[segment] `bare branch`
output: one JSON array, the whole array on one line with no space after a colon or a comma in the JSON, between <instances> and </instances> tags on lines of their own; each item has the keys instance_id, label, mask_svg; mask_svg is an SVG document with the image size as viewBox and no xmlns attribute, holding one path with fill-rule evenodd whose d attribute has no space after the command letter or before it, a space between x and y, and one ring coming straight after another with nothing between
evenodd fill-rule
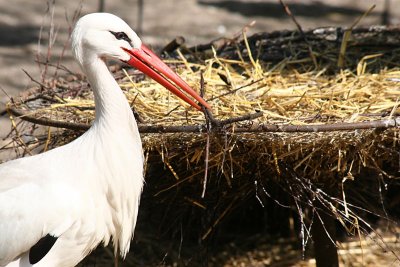
<instances>
[{"instance_id":1,"label":"bare branch","mask_svg":"<svg viewBox=\"0 0 400 267\"><path fill-rule=\"evenodd\" d=\"M306 43L308 47L308 51L311 59L312 59L313 62L315 67L318 67L317 61L313 52L312 49L311 45L306 36L301 26L291 11L288 5L283 2L283 0L279 0L285 11L295 24L301 36Z\"/></svg>"},{"instance_id":2,"label":"bare branch","mask_svg":"<svg viewBox=\"0 0 400 267\"><path fill-rule=\"evenodd\" d=\"M44 84L45 83L39 81L34 78L24 69L21 70L31 79L31 81L39 85L42 91L44 89L49 89L49 87Z\"/></svg>"},{"instance_id":3,"label":"bare branch","mask_svg":"<svg viewBox=\"0 0 400 267\"><path fill-rule=\"evenodd\" d=\"M348 131L368 129L386 129L400 126L400 117L393 117L395 118L370 121L351 123L314 124L300 125L279 125L260 123L252 123L246 126L239 126L235 128L235 133L266 132L274 132L293 133L343 131ZM23 120L41 125L74 130L86 130L90 128L89 124L58 121L49 119L37 118L15 108L9 107L9 112ZM206 132L207 128L205 124L201 124L197 125L172 126L158 125L138 125L140 133L197 133ZM241 116L228 119L222 121L218 120L220 126L228 125L233 123L252 120L261 116L263 112L257 112L252 114L248 114ZM223 130L219 127L214 127L211 132L219 132Z\"/></svg>"}]
</instances>

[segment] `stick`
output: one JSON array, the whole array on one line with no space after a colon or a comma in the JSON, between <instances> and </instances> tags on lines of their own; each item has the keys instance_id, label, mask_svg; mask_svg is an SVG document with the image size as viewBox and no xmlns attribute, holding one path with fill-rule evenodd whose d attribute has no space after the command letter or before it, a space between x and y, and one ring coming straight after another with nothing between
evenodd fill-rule
<instances>
[{"instance_id":1,"label":"stick","mask_svg":"<svg viewBox=\"0 0 400 267\"><path fill-rule=\"evenodd\" d=\"M258 79L249 83L232 90L229 91L220 95L213 97L209 99L207 99L207 101L211 101L222 97L233 93L237 92L237 91L252 85L259 82L263 80L263 78L259 78L261 79Z\"/></svg>"},{"instance_id":2,"label":"stick","mask_svg":"<svg viewBox=\"0 0 400 267\"><path fill-rule=\"evenodd\" d=\"M66 41L65 41L60 55L59 55L54 74L55 75L52 76L57 77L58 71L60 69L61 61L63 58L66 51L67 47L69 44L71 39L73 28L73 26L76 22L80 16L80 15L82 8L82 1L84 0L81 0L78 7L74 12L73 17L72 15L72 20L70 23L67 13L67 11L65 11L65 15L66 21L68 25L68 37ZM50 66L52 66L48 63L46 63ZM66 71L70 72L69 70Z\"/></svg>"},{"instance_id":3,"label":"stick","mask_svg":"<svg viewBox=\"0 0 400 267\"><path fill-rule=\"evenodd\" d=\"M24 112L11 107L9 107L8 110L11 114L23 120L36 124L58 128L62 128L67 129L79 131L86 130L90 129L90 125L81 123L75 123L67 122L52 120L48 119L38 118L28 115Z\"/></svg>"},{"instance_id":4,"label":"stick","mask_svg":"<svg viewBox=\"0 0 400 267\"><path fill-rule=\"evenodd\" d=\"M166 53L172 53L174 51L178 48L182 46L185 42L185 41L184 37L180 36L178 36L170 42L161 50L161 54Z\"/></svg>"},{"instance_id":5,"label":"stick","mask_svg":"<svg viewBox=\"0 0 400 267\"><path fill-rule=\"evenodd\" d=\"M362 122L350 123L315 124L300 125L264 124L265 123L257 124L253 123L249 126L235 127L235 133L266 132L297 133L316 132L349 131L367 129L388 129L400 126L400 116L389 119L386 119ZM26 112L9 107L8 111L15 116L16 116L23 120L41 125L80 131L88 130L90 126L89 124L58 121L49 119L37 118L27 114ZM201 124L199 125L171 126L157 125L139 125L138 128L141 133L201 133L207 131L206 125ZM220 121L219 120L220 126L228 125L228 124L255 119L262 115L262 112L257 112L253 114L249 114ZM213 132L221 131L222 129L214 126Z\"/></svg>"},{"instance_id":6,"label":"stick","mask_svg":"<svg viewBox=\"0 0 400 267\"><path fill-rule=\"evenodd\" d=\"M379 120L362 122L350 123L338 123L326 124L304 125L283 125L261 124L253 124L250 128L246 127L236 128L234 132L276 132L295 133L320 132L345 131L349 131L365 129L386 129L400 126L400 117L395 117L397 118Z\"/></svg>"},{"instance_id":7,"label":"stick","mask_svg":"<svg viewBox=\"0 0 400 267\"><path fill-rule=\"evenodd\" d=\"M205 158L204 163L205 161L205 167L203 183L203 188L201 197L204 198L206 190L208 174L209 157L210 139L210 133L212 129L212 126L214 118L209 110L203 106L202 107L203 111L205 115L207 132L206 134L207 138L206 139ZM205 92L205 86L203 72L200 72L200 96L204 98Z\"/></svg>"},{"instance_id":8,"label":"stick","mask_svg":"<svg viewBox=\"0 0 400 267\"><path fill-rule=\"evenodd\" d=\"M283 2L283 0L279 0L285 11L295 24L298 29L300 33L300 34L306 43L307 44L310 56L313 62L315 67L318 67L317 61L314 55L310 44L302 28L288 6L288 5Z\"/></svg>"},{"instance_id":9,"label":"stick","mask_svg":"<svg viewBox=\"0 0 400 267\"><path fill-rule=\"evenodd\" d=\"M50 88L47 86L42 82L40 82L35 79L24 69L21 70L31 79L31 81L39 85L42 91L43 88L48 89Z\"/></svg>"},{"instance_id":10,"label":"stick","mask_svg":"<svg viewBox=\"0 0 400 267\"><path fill-rule=\"evenodd\" d=\"M220 121L221 126L222 125L226 125L242 121L246 121L253 120L262 116L263 114L263 112L257 110L256 113L247 114L242 116L236 117L231 118Z\"/></svg>"}]
</instances>

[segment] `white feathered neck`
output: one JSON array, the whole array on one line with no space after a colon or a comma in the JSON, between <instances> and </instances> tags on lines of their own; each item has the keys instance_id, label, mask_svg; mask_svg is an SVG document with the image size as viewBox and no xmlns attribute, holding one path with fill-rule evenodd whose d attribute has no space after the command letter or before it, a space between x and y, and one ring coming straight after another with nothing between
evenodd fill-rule
<instances>
[{"instance_id":1,"label":"white feathered neck","mask_svg":"<svg viewBox=\"0 0 400 267\"><path fill-rule=\"evenodd\" d=\"M92 126L85 134L76 141L93 149L92 153L98 169L98 175L95 182L100 184L107 202L113 224L109 229L115 248L115 253L119 249L123 258L129 250L130 241L135 227L143 181L143 157L141 141L136 122L125 96L107 67L103 59L94 56L88 55L83 63L82 67L93 90L96 110L96 116ZM107 237L103 240L107 243Z\"/></svg>"}]
</instances>

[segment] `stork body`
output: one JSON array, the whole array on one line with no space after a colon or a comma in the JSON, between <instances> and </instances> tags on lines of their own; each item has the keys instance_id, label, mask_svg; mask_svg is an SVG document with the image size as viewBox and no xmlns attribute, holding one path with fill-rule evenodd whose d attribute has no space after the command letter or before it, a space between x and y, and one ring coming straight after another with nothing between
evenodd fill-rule
<instances>
[{"instance_id":1,"label":"stork body","mask_svg":"<svg viewBox=\"0 0 400 267\"><path fill-rule=\"evenodd\" d=\"M72 41L73 51L77 60L85 73L94 91L96 110L96 116L92 127L82 136L70 143L41 154L0 164L0 266L71 267L77 264L102 242L106 245L112 240L116 252L124 257L128 251L135 227L143 181L143 158L141 142L136 122L126 99L107 67L104 60L110 58L118 59L136 67L161 83L198 109L197 104L178 92L177 86L168 83L164 76L178 84L183 82L163 66L160 60L143 46L140 40L127 24L117 17L110 14L96 13L87 15L79 20L73 33ZM189 88L182 88L201 102L201 98ZM37 247L45 252L36 252ZM145 68L152 64L151 70ZM154 69L165 75L161 76Z\"/></svg>"}]
</instances>

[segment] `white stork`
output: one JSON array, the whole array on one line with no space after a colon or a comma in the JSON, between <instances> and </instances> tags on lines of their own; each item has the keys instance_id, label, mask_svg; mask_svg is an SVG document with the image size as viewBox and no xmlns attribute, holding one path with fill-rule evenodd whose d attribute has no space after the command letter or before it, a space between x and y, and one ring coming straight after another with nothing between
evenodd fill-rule
<instances>
[{"instance_id":1,"label":"white stork","mask_svg":"<svg viewBox=\"0 0 400 267\"><path fill-rule=\"evenodd\" d=\"M129 105L123 93L106 66L105 60L110 58L122 61L140 70L199 110L200 106L177 88L181 89L208 108L207 103L143 44L134 31L121 19L113 15L105 13L94 13L82 17L76 24L72 37L72 46L74 55L92 87L95 99L96 115L92 127L82 136L70 143L41 154L7 162L0 165L0 266L71 267L77 264L102 242L105 246L112 240L114 247L114 253L125 257L129 249L136 222L140 197L143 183L143 160L142 147L137 125Z\"/></svg>"}]
</instances>

